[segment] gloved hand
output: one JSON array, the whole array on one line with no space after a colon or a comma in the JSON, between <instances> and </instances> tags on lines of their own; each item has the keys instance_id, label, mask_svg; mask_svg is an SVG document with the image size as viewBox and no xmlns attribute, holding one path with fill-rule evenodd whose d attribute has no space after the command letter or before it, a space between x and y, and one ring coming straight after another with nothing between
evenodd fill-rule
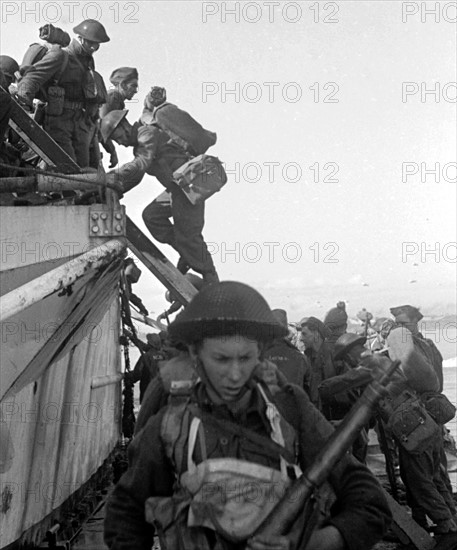
<instances>
[{"instance_id":1,"label":"gloved hand","mask_svg":"<svg viewBox=\"0 0 457 550\"><path fill-rule=\"evenodd\" d=\"M254 536L248 540L247 549L250 550L290 550L291 546L291 542L288 538L280 536L274 537L268 537Z\"/></svg>"},{"instance_id":2,"label":"gloved hand","mask_svg":"<svg viewBox=\"0 0 457 550\"><path fill-rule=\"evenodd\" d=\"M16 95L15 98L22 108L30 114L34 112L34 108L33 103L29 103L26 99L19 95Z\"/></svg>"},{"instance_id":3,"label":"gloved hand","mask_svg":"<svg viewBox=\"0 0 457 550\"><path fill-rule=\"evenodd\" d=\"M17 83L14 82L9 85L8 90L10 94L11 95L16 96L18 92L18 87Z\"/></svg>"},{"instance_id":4,"label":"gloved hand","mask_svg":"<svg viewBox=\"0 0 457 550\"><path fill-rule=\"evenodd\" d=\"M119 194L119 198L122 198L124 190L121 181L120 181L118 172L114 171L110 172L109 172L105 175L106 181L107 184L114 185Z\"/></svg>"},{"instance_id":5,"label":"gloved hand","mask_svg":"<svg viewBox=\"0 0 457 550\"><path fill-rule=\"evenodd\" d=\"M144 104L148 109L152 110L166 101L166 89L158 86L153 86L150 91L146 96Z\"/></svg>"}]
</instances>

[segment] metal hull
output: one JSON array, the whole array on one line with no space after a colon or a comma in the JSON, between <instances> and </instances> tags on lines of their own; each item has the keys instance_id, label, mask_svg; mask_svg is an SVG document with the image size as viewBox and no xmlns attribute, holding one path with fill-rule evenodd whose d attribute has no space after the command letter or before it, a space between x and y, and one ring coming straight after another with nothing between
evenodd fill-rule
<instances>
[{"instance_id":1,"label":"metal hull","mask_svg":"<svg viewBox=\"0 0 457 550\"><path fill-rule=\"evenodd\" d=\"M120 436L121 392L120 384L122 365L119 351L120 317L118 287L122 260L118 257L95 269L90 268L65 292L55 292L1 322L0 392L0 548L25 538L25 542L37 543L41 535L39 529L32 529L62 504L94 474L114 448ZM90 235L90 206L45 207L0 207L0 224L2 252L2 269L0 273L0 292L2 296L78 256L91 246L101 244L104 240Z\"/></svg>"}]
</instances>

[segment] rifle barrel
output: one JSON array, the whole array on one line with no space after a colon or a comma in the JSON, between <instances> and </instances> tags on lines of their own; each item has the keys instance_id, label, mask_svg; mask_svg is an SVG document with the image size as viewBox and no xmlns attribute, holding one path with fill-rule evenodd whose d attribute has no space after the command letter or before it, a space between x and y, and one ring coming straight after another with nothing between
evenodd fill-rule
<instances>
[{"instance_id":1,"label":"rifle barrel","mask_svg":"<svg viewBox=\"0 0 457 550\"><path fill-rule=\"evenodd\" d=\"M259 527L255 534L269 537L285 535L290 531L291 527L313 493L327 478L337 463L352 445L362 427L366 425L372 413L373 408L376 403L383 395L383 387L389 383L391 377L401 363L395 360L380 380L373 380L345 418L328 440L316 457L311 466L305 471L303 475L292 483L283 497Z\"/></svg>"}]
</instances>

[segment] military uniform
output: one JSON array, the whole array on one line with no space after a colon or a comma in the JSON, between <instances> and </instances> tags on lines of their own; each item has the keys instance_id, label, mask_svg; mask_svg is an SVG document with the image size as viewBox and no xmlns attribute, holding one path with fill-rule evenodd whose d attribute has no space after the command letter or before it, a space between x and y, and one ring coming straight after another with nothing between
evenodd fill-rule
<instances>
[{"instance_id":1,"label":"military uniform","mask_svg":"<svg viewBox=\"0 0 457 550\"><path fill-rule=\"evenodd\" d=\"M338 302L336 307L329 310L326 315L324 319L324 325L328 331L328 335L325 340L332 346L334 346L339 337L346 332L347 326L347 321L348 317L345 308L345 303L341 301L342 302Z\"/></svg>"},{"instance_id":2,"label":"military uniform","mask_svg":"<svg viewBox=\"0 0 457 550\"><path fill-rule=\"evenodd\" d=\"M343 373L338 369L333 357L333 351L334 345L324 341L317 351L312 348L305 349L305 355L311 366L311 371L310 398L312 403L323 412L327 419L331 420L337 411L332 411L330 406L324 406L321 400L318 389L321 383L329 378ZM341 361L337 364L341 367ZM337 418L342 418L339 414Z\"/></svg>"},{"instance_id":3,"label":"military uniform","mask_svg":"<svg viewBox=\"0 0 457 550\"><path fill-rule=\"evenodd\" d=\"M158 241L172 246L193 270L203 275L204 279L216 273L212 258L208 250L202 234L204 223L205 203L193 205L174 181L172 177L173 172L188 160L186 153L176 145L169 142L169 138L167 134L155 126L140 126L136 123L133 127L132 145L134 145L134 159L117 169L118 178L126 191L138 184L142 179L145 173L155 176L167 189L149 204L143 212L143 220L154 238Z\"/></svg>"},{"instance_id":4,"label":"military uniform","mask_svg":"<svg viewBox=\"0 0 457 550\"><path fill-rule=\"evenodd\" d=\"M0 86L4 89L0 89L0 143L4 141L6 131L8 127L11 112L13 104L12 99L10 95L7 90L8 84L6 79L2 71L0 69Z\"/></svg>"},{"instance_id":5,"label":"military uniform","mask_svg":"<svg viewBox=\"0 0 457 550\"><path fill-rule=\"evenodd\" d=\"M145 521L145 502L151 497L172 495L176 489L175 484L176 474L166 453L165 433L162 421L169 408L165 408L152 418L132 442L130 448L130 468L120 480L107 504L105 526L105 540L111 550L120 550L130 548L150 550L155 529ZM247 407L235 417L225 405L213 405L202 386L196 386L191 402L203 414L210 414L213 420L208 425L203 415L204 438L204 448L199 438L195 444L193 458L197 466L202 460L223 457L231 457L275 469L279 468L279 456L267 450L271 429L267 419L265 405L255 385ZM325 519L326 524L335 526L342 535L349 550L365 550L382 537L388 524L390 513L377 481L365 467L346 454L331 474L330 482L338 500L331 515ZM298 462L302 469L309 466L333 429L310 403L305 393L298 388L290 385L275 395L274 401L281 415L298 437ZM254 432L265 441L265 445L257 444L228 427L240 425ZM242 549L245 545L224 540L224 546L227 550ZM186 530L182 535L192 548L192 528L181 525ZM188 438L183 447L184 457L190 444ZM182 468L178 465L178 471L186 472L186 465ZM220 427L227 425L228 432ZM172 529L177 523L170 523ZM202 455L203 447L207 456Z\"/></svg>"},{"instance_id":6,"label":"military uniform","mask_svg":"<svg viewBox=\"0 0 457 550\"><path fill-rule=\"evenodd\" d=\"M277 340L264 352L264 358L274 363L286 378L289 383L295 384L304 389L309 393L311 382L311 367L304 355L297 350L285 337L284 339Z\"/></svg>"},{"instance_id":7,"label":"military uniform","mask_svg":"<svg viewBox=\"0 0 457 550\"><path fill-rule=\"evenodd\" d=\"M400 474L405 485L407 501L412 511L413 519L423 526L427 526L426 515L437 524L437 532L446 532L457 529L452 517L455 510L451 495L441 474L441 460L442 442L441 427L435 424L436 430L426 447L417 452L406 450L399 440L399 454ZM413 365L408 362L402 366L405 377L394 379L387 389L394 400L405 389L412 389L420 395L423 392L436 392L439 388L439 381L429 360L427 343L414 335L412 339L414 352L420 357L420 361ZM406 343L411 337L411 332L401 336ZM389 346L389 339L392 334L386 340Z\"/></svg>"},{"instance_id":8,"label":"military uniform","mask_svg":"<svg viewBox=\"0 0 457 550\"><path fill-rule=\"evenodd\" d=\"M65 52L60 48L53 48L25 74L18 84L18 95L25 104L32 105L34 97L47 101L48 97L47 90L54 80L58 79L58 85L64 89L65 93L62 115L54 115L47 112L45 117L44 128L51 136L69 155L80 167L87 167L90 163L90 145L95 132L100 98L97 98L96 84L93 73L94 67L93 57L85 52L82 45L74 38ZM68 61L66 61L66 51L68 55ZM66 62L66 68L61 71Z\"/></svg>"}]
</instances>

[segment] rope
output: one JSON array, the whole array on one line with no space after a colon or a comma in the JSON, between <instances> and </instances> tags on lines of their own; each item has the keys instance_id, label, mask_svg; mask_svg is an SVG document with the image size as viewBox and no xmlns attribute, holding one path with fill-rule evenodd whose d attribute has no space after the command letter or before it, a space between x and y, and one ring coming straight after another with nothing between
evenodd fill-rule
<instances>
[{"instance_id":1,"label":"rope","mask_svg":"<svg viewBox=\"0 0 457 550\"><path fill-rule=\"evenodd\" d=\"M134 403L133 384L129 376L125 376L123 380L123 397L124 395L122 414L122 432L125 438L129 439L133 436L135 423L134 408ZM124 344L124 356L126 372L129 373L131 372L128 347L129 347L128 340L126 337Z\"/></svg>"},{"instance_id":2,"label":"rope","mask_svg":"<svg viewBox=\"0 0 457 550\"><path fill-rule=\"evenodd\" d=\"M124 353L126 372L131 373L129 353L128 352L128 345L129 339L134 343L139 350L142 357L145 357L141 346L141 342L138 338L135 327L131 319L128 282L127 282L124 270L121 275L121 284L120 288L121 296L121 314L123 327L124 345ZM133 390L134 384L129 376L125 376L123 394L124 398L122 420L122 429L124 437L129 438L133 437L135 424L134 407L134 394Z\"/></svg>"},{"instance_id":3,"label":"rope","mask_svg":"<svg viewBox=\"0 0 457 550\"><path fill-rule=\"evenodd\" d=\"M6 163L0 162L0 167L6 168L43 175L48 175L65 179L72 182L78 183L82 183L96 187L106 187L114 190L118 192L122 192L122 189L120 185L112 184L106 182L104 183L98 183L76 178L72 175L64 174L41 169L37 168L29 167L23 167Z\"/></svg>"}]
</instances>

